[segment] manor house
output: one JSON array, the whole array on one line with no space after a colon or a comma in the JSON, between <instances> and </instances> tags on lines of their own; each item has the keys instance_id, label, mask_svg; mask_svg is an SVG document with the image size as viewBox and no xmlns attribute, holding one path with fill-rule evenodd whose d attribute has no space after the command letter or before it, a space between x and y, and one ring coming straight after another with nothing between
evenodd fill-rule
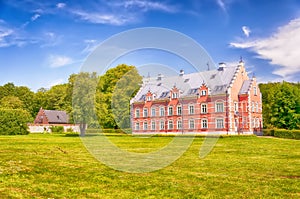
<instances>
[{"instance_id":1,"label":"manor house","mask_svg":"<svg viewBox=\"0 0 300 199\"><path fill-rule=\"evenodd\" d=\"M223 63L220 63L218 69L188 74L185 74L182 69L177 76L163 77L161 74L156 77L144 78L142 86L136 95L131 101L131 121L133 134L212 134L216 133L221 134L253 134L262 130L262 107L261 94L255 77L249 77L245 68L244 63L242 60L235 66L227 66Z\"/></svg>"}]
</instances>

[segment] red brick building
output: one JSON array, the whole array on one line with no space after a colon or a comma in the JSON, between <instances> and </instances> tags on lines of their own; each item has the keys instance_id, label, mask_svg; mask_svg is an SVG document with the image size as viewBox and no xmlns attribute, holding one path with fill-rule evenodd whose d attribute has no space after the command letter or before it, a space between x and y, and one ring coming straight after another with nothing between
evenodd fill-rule
<instances>
[{"instance_id":1,"label":"red brick building","mask_svg":"<svg viewBox=\"0 0 300 199\"><path fill-rule=\"evenodd\" d=\"M185 74L182 70L178 76L166 77L159 76L154 78L145 78L142 86L136 95L131 101L131 114L132 130L133 134L205 134L209 133L232 134L252 134L261 131L262 125L262 107L261 94L255 77L249 78L244 66L244 62L240 61L238 66L228 67L223 63L219 64L219 68L215 70L211 70L197 73Z\"/></svg>"},{"instance_id":2,"label":"red brick building","mask_svg":"<svg viewBox=\"0 0 300 199\"><path fill-rule=\"evenodd\" d=\"M64 111L52 110L45 110L41 108L40 109L34 121L34 124L68 124L69 122L69 118L68 114Z\"/></svg>"}]
</instances>

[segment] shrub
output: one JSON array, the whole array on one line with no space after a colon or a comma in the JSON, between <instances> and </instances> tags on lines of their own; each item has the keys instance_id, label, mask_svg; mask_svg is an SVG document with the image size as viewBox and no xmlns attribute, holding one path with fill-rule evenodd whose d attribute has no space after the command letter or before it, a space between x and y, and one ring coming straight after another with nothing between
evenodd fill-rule
<instances>
[{"instance_id":1,"label":"shrub","mask_svg":"<svg viewBox=\"0 0 300 199\"><path fill-rule=\"evenodd\" d=\"M32 120L30 113L28 111L20 109L2 109L4 108L0 109L0 134L3 135L25 135L29 133L27 123L31 122Z\"/></svg>"},{"instance_id":2,"label":"shrub","mask_svg":"<svg viewBox=\"0 0 300 199\"><path fill-rule=\"evenodd\" d=\"M281 129L278 129L274 130L274 136L277 137L283 138L296 139L300 139L300 130L289 130Z\"/></svg>"},{"instance_id":3,"label":"shrub","mask_svg":"<svg viewBox=\"0 0 300 199\"><path fill-rule=\"evenodd\" d=\"M263 135L266 136L274 136L274 131L276 130L272 129L263 129Z\"/></svg>"},{"instance_id":4,"label":"shrub","mask_svg":"<svg viewBox=\"0 0 300 199\"><path fill-rule=\"evenodd\" d=\"M52 133L63 133L64 131L64 127L62 126L51 126L50 128Z\"/></svg>"}]
</instances>

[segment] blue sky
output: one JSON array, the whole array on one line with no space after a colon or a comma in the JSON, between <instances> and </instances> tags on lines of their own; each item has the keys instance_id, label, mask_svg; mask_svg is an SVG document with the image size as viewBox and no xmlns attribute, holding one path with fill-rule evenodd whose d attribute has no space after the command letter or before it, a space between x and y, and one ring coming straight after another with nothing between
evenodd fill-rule
<instances>
[{"instance_id":1,"label":"blue sky","mask_svg":"<svg viewBox=\"0 0 300 199\"><path fill-rule=\"evenodd\" d=\"M159 27L171 29L182 33L197 41L210 55L216 63L225 62L229 65L237 63L242 56L248 70L256 76L259 82L278 81L286 80L296 82L300 80L300 0L278 0L274 1L264 0L187 0L183 1L167 0L158 1L154 0L114 0L110 1L100 0L80 1L76 0L64 1L8 0L0 2L0 86L10 81L17 85L27 86L35 91L39 88L44 87L48 88L53 85L66 82L70 74L79 72L82 64L96 46L113 35L135 28L150 27ZM180 65L184 68L184 62L173 58L165 53L152 52L146 50L140 53L132 53L121 58L121 62L132 65L144 65L152 61L168 65Z\"/></svg>"}]
</instances>

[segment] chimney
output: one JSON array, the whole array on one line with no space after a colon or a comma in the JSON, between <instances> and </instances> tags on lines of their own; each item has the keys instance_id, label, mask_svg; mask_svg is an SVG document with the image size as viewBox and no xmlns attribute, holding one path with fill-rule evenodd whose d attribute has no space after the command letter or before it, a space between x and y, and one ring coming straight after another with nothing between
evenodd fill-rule
<instances>
[{"instance_id":1,"label":"chimney","mask_svg":"<svg viewBox=\"0 0 300 199\"><path fill-rule=\"evenodd\" d=\"M217 70L221 71L225 70L223 69L226 68L226 64L224 62L220 62L222 63L219 63L219 69Z\"/></svg>"},{"instance_id":2,"label":"chimney","mask_svg":"<svg viewBox=\"0 0 300 199\"><path fill-rule=\"evenodd\" d=\"M184 71L185 70L181 69L179 75L179 76L183 76L184 75Z\"/></svg>"}]
</instances>

